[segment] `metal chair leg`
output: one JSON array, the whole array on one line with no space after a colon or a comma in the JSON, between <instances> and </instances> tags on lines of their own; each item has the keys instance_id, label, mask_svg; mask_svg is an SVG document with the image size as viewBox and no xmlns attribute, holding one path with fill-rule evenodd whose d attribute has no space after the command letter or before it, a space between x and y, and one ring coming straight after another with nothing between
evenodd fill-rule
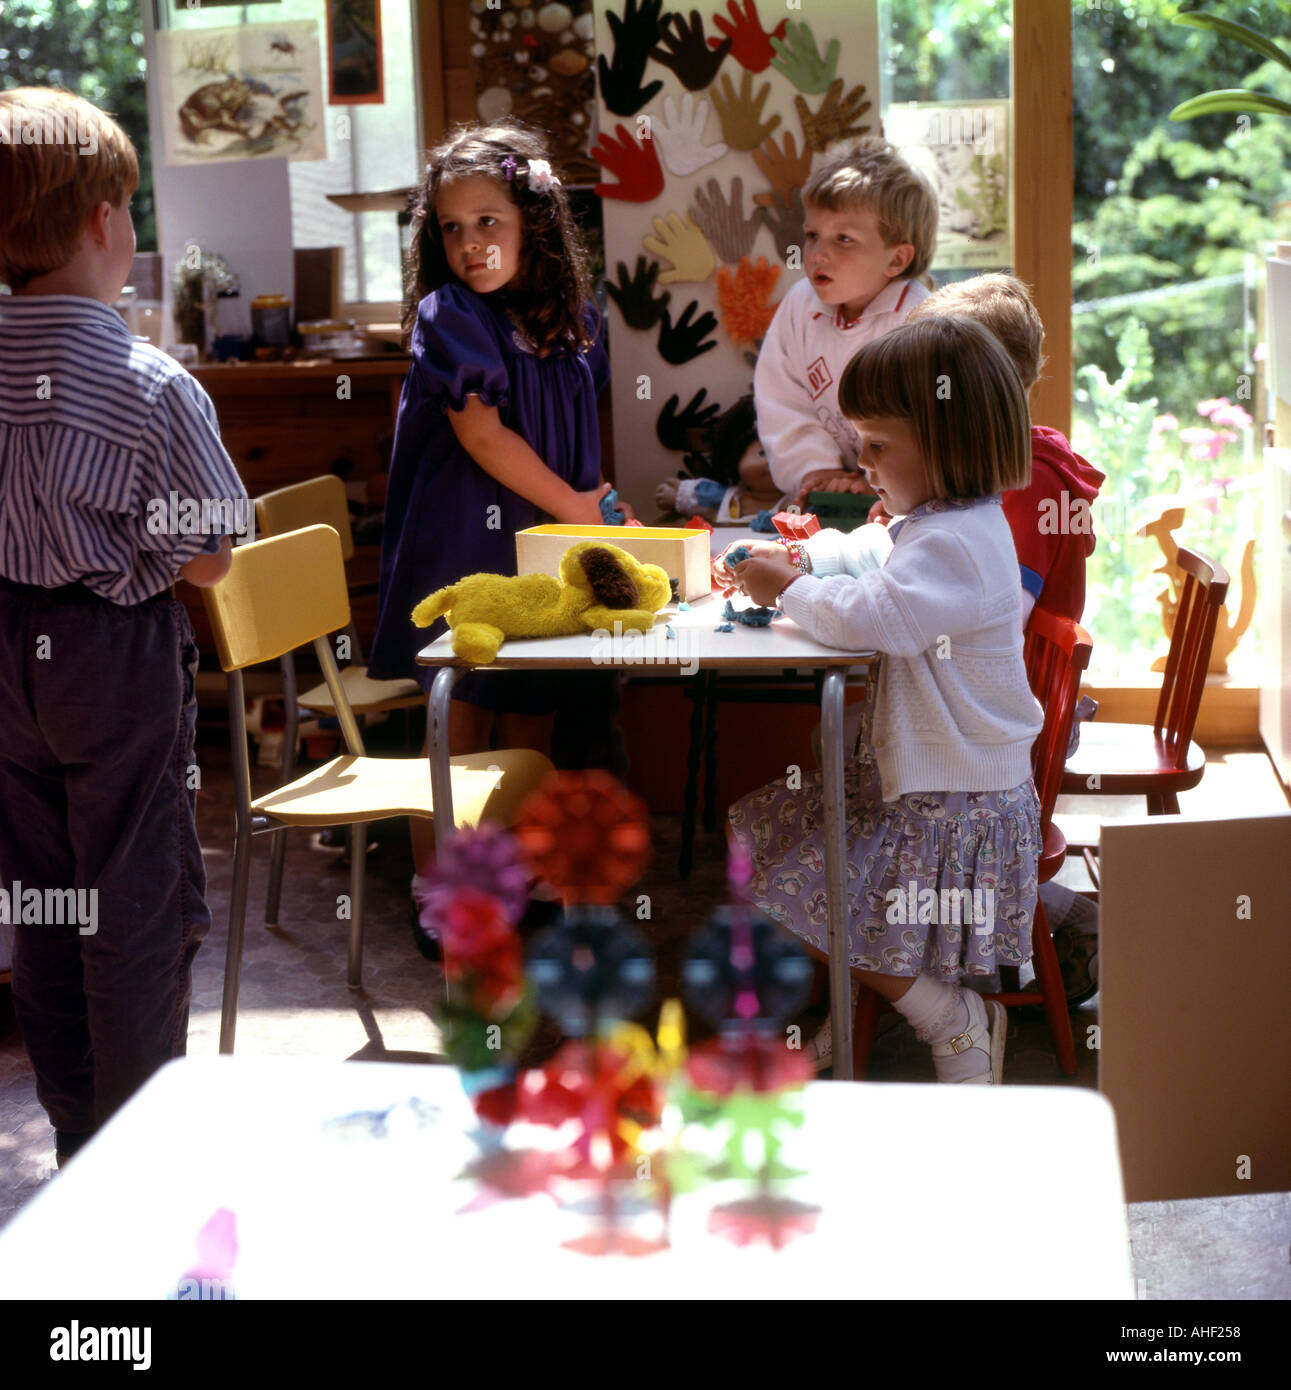
<instances>
[{"instance_id":1,"label":"metal chair leg","mask_svg":"<svg viewBox=\"0 0 1291 1390\"><path fill-rule=\"evenodd\" d=\"M243 942L250 869L251 831L249 822L236 826L233 877L223 993L219 1050L221 1054L232 1054L234 1049Z\"/></svg>"},{"instance_id":2,"label":"metal chair leg","mask_svg":"<svg viewBox=\"0 0 1291 1390\"><path fill-rule=\"evenodd\" d=\"M706 691L706 673L701 671L694 678L692 684L692 709L681 833L681 843L678 862L678 876L683 879L688 878L692 867L699 765L702 749L702 737Z\"/></svg>"},{"instance_id":3,"label":"metal chair leg","mask_svg":"<svg viewBox=\"0 0 1291 1390\"><path fill-rule=\"evenodd\" d=\"M713 832L716 827L716 803L717 715L718 709L717 672L708 672L707 676L704 748L704 793L702 823L706 832Z\"/></svg>"},{"instance_id":4,"label":"metal chair leg","mask_svg":"<svg viewBox=\"0 0 1291 1390\"><path fill-rule=\"evenodd\" d=\"M280 659L285 707L285 721L279 785L286 785L293 780L296 761L296 747L299 724L299 715L293 653L289 652ZM288 832L284 829L274 835L272 841L264 922L269 925L276 925L278 920Z\"/></svg>"},{"instance_id":5,"label":"metal chair leg","mask_svg":"<svg viewBox=\"0 0 1291 1390\"><path fill-rule=\"evenodd\" d=\"M852 1051L853 1080L864 1080L867 1074L876 1035L878 1017L882 1002L880 996L866 986L861 986L858 991L853 1016Z\"/></svg>"},{"instance_id":6,"label":"metal chair leg","mask_svg":"<svg viewBox=\"0 0 1291 1390\"><path fill-rule=\"evenodd\" d=\"M365 873L368 827L367 823L351 824L350 909L350 919L348 969L348 986L352 989L362 988L363 916L364 910Z\"/></svg>"}]
</instances>

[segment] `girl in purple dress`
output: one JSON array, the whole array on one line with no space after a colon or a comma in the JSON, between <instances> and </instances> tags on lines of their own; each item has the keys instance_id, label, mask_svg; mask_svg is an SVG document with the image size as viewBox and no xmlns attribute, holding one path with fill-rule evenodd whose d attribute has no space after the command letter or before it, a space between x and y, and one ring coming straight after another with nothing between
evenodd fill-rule
<instances>
[{"instance_id":1,"label":"girl in purple dress","mask_svg":"<svg viewBox=\"0 0 1291 1390\"><path fill-rule=\"evenodd\" d=\"M412 364L401 394L386 503L378 623L368 668L376 678L414 677L428 687L435 670L415 665L415 652L445 630L442 620L429 630L414 627L410 611L426 595L473 572L516 573L515 533L550 518L566 523L601 524L599 499L611 486L602 481L596 398L609 376L602 320L592 301L585 252L541 136L514 123L461 130L432 153L414 212L404 328L411 336ZM560 687L558 675L469 673L455 686L449 733L453 754L487 749L495 720L501 745L547 748Z\"/></svg>"}]
</instances>

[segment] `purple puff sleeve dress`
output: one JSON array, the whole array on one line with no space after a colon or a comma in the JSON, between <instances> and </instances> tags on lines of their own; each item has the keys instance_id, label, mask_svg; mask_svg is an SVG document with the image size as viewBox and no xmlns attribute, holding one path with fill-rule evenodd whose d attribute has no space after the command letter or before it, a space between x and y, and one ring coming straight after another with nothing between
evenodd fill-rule
<instances>
[{"instance_id":1,"label":"purple puff sleeve dress","mask_svg":"<svg viewBox=\"0 0 1291 1390\"><path fill-rule=\"evenodd\" d=\"M516 573L515 532L548 519L537 507L494 479L475 462L459 442L445 411L462 409L471 394L499 410L503 424L524 438L549 468L578 492L596 488L602 471L596 396L609 379L603 321L590 303L585 313L599 322L594 346L583 352L557 351L540 358L508 317L506 290L482 297L454 281L421 300L411 342L412 364L401 393L387 495L380 575L379 616L368 669L375 679L415 678L427 689L436 671L415 666L415 653L446 630L442 619L426 630L414 626L410 611L430 593L475 572Z\"/></svg>"}]
</instances>

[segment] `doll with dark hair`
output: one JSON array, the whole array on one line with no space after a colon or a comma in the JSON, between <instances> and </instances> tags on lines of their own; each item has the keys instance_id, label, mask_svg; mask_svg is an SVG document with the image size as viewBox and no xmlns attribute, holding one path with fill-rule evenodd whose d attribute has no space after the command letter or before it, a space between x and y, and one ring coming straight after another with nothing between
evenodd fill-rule
<instances>
[{"instance_id":1,"label":"doll with dark hair","mask_svg":"<svg viewBox=\"0 0 1291 1390\"><path fill-rule=\"evenodd\" d=\"M693 475L669 479L658 486L654 497L659 507L686 517L699 516L714 525L735 525L771 531L769 516L782 509L788 500L775 485L758 435L753 395L746 394L713 422L699 451L684 457ZM768 514L764 524L757 519L764 513Z\"/></svg>"}]
</instances>

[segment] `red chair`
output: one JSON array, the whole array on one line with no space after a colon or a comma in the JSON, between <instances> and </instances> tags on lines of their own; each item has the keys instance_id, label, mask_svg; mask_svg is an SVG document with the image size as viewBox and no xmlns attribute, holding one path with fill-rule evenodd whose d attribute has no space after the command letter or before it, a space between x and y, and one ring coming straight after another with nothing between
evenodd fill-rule
<instances>
[{"instance_id":1,"label":"red chair","mask_svg":"<svg viewBox=\"0 0 1291 1390\"><path fill-rule=\"evenodd\" d=\"M1198 553L1179 547L1176 562L1185 575L1153 725L1092 722L1082 725L1080 746L1066 764L1060 789L1063 795L1144 795L1149 815L1179 814L1178 793L1198 786L1205 770L1205 754L1191 739L1203 692L1220 606L1225 602L1230 580L1226 570Z\"/></svg>"},{"instance_id":2,"label":"red chair","mask_svg":"<svg viewBox=\"0 0 1291 1390\"><path fill-rule=\"evenodd\" d=\"M1089 635L1073 620L1034 608L1025 632L1024 655L1029 685L1044 709L1044 724L1032 748L1033 776L1040 805L1043 840L1038 877L1040 884L1053 879L1062 867L1067 854L1067 842L1052 820L1070 736L1081 673L1087 668L1093 646ZM1032 961L1060 1068L1067 1077L1077 1074L1075 1049L1065 991L1049 926L1038 897L1032 931ZM870 988L859 989L853 1020L853 1070L855 1078L863 1078L868 1068L881 1000ZM1009 1006L1036 1005L1036 994L1013 988L983 996Z\"/></svg>"}]
</instances>

